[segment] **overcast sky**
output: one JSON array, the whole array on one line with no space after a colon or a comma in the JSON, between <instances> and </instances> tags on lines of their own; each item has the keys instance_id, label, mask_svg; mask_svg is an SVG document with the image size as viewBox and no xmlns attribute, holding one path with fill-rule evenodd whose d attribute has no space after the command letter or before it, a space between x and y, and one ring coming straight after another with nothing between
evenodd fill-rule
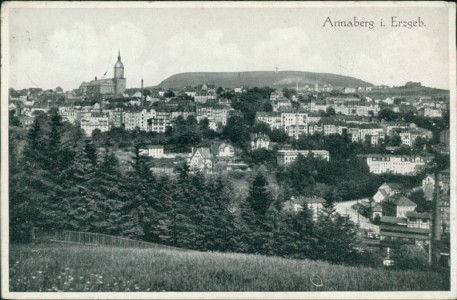
<instances>
[{"instance_id":1,"label":"overcast sky","mask_svg":"<svg viewBox=\"0 0 457 300\"><path fill-rule=\"evenodd\" d=\"M142 77L146 86L158 84L169 76L181 72L206 71L230 71L279 70L291 70L334 73L351 76L376 84L401 85L408 81L419 81L426 86L449 88L448 10L444 8L317 8L304 7L300 8L143 8L81 9L43 8L39 9L9 8L10 87L17 88L39 87L44 88L54 88L60 86L67 90L79 87L81 82L99 78L107 71L106 79L113 77L113 66L120 48L128 87L139 87ZM323 25L328 16L332 21L353 20L355 16L358 21L375 21L374 28L337 28ZM390 27L391 16L397 16L399 20L417 20L419 16L427 27L407 29ZM385 27L379 27L379 19L384 19Z\"/></svg>"}]
</instances>

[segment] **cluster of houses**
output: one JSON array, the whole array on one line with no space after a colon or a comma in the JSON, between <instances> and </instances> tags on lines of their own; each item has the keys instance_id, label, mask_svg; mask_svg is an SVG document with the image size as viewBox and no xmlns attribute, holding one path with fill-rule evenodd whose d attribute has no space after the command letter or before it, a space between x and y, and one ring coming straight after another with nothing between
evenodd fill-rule
<instances>
[{"instance_id":1,"label":"cluster of houses","mask_svg":"<svg viewBox=\"0 0 457 300\"><path fill-rule=\"evenodd\" d=\"M322 98L320 97L312 98L310 102L299 101L299 95L305 96L306 93L301 92L289 98L284 97L283 92L277 91L272 93L270 98L274 112L297 107L309 112L315 112L326 111L332 108L336 114L359 116L377 116L379 112L382 108L388 108L395 112L416 112L420 115L431 118L440 117L448 110L448 103L442 99L433 99L430 97L387 97L384 99L373 99L367 96L363 98L347 95L351 94L370 91L369 88L358 87L360 88L344 88L339 96L331 95L327 95Z\"/></svg>"},{"instance_id":2,"label":"cluster of houses","mask_svg":"<svg viewBox=\"0 0 457 300\"><path fill-rule=\"evenodd\" d=\"M229 117L236 112L231 107L231 101L218 94L214 86L204 84L194 87L189 87L170 92L158 90L146 95L141 91L126 90L120 95L129 100L123 102L124 106L114 106L109 102L114 99L103 99L94 105L74 105L72 99L82 100L80 90L64 93L61 88L45 91L38 89L28 89L20 91L10 90L10 110L16 110L21 122L26 126L30 125L37 111L46 113L57 97L63 98L64 102L59 105L59 112L70 124L78 121L89 136L96 129L106 131L113 127L123 127L127 130L138 128L145 131L164 132L179 115L185 118L194 115L198 121L208 119L210 129L219 130L226 125ZM426 139L431 138L431 132L421 128L404 126L390 128L365 119L378 114L382 105L395 106L395 98L387 98L383 100L374 100L368 97L362 99L351 95L329 96L319 100L313 99L309 102L299 101L295 94L288 100L280 89L271 93L270 98L274 112L257 112L255 121L267 123L272 129L283 129L289 136L297 138L302 134L312 134L319 131L324 134L345 133L351 134L352 141L365 141L369 136L371 144L376 144L389 135L400 135L403 144L411 146L418 137ZM447 104L442 101L425 97L417 99L403 100L397 105L412 105L425 116L432 117L441 116L443 111L447 109ZM346 88L342 90L343 95L366 91L370 88ZM325 84L321 89L316 83L313 89L308 90L320 92L333 91L333 86ZM322 117L322 112L328 111L331 107L337 115L332 118ZM192 98L186 105L176 99L177 95L184 95ZM242 87L234 90L242 93ZM160 103L157 107L152 103Z\"/></svg>"},{"instance_id":3,"label":"cluster of houses","mask_svg":"<svg viewBox=\"0 0 457 300\"><path fill-rule=\"evenodd\" d=\"M353 142L361 142L368 141L373 145L377 145L380 141L385 140L387 136L399 136L403 145L413 146L414 143L419 137L425 140L432 139L432 131L418 127L413 123L409 124L402 122L381 122L354 117L337 116L323 117L319 114L302 110L284 110L280 112L256 112L256 122L261 122L266 124L272 129L281 129L287 133L290 137L298 138L301 134L310 135L317 133L321 133L325 135L336 134L348 134Z\"/></svg>"},{"instance_id":4,"label":"cluster of houses","mask_svg":"<svg viewBox=\"0 0 457 300\"><path fill-rule=\"evenodd\" d=\"M435 216L438 218L437 223L438 224L437 229L440 234L450 232L450 169L446 169L436 174L428 174L422 181L422 189L424 194L424 198L428 201L433 201L434 197L436 197L436 207L438 212Z\"/></svg>"},{"instance_id":5,"label":"cluster of houses","mask_svg":"<svg viewBox=\"0 0 457 300\"><path fill-rule=\"evenodd\" d=\"M128 130L133 130L137 128L147 132L155 132L164 133L167 127L173 126L173 121L181 115L185 120L190 116L194 116L197 121L208 119L210 129L217 130L226 125L228 119L234 110L228 107L209 107L197 104L195 110L182 109L178 108L173 109L158 107L148 109L137 107L125 109L124 108L102 109L98 102L92 106L63 106L59 107L59 114L67 121L71 123L80 122L82 128L89 137L96 127L102 132L107 131L113 127L122 127Z\"/></svg>"},{"instance_id":6,"label":"cluster of houses","mask_svg":"<svg viewBox=\"0 0 457 300\"><path fill-rule=\"evenodd\" d=\"M434 231L434 238L440 241L442 234L449 234L450 230L450 170L446 169L434 175L427 175L422 182L422 188L425 200L432 202L436 196L436 207L427 211L417 211L417 204L407 197L408 190L403 189L402 184L394 183L385 183L379 187L377 192L369 201L362 204L369 209L369 217L371 221L379 224L379 235L381 243L388 246L397 246L401 244L410 243L423 246L429 246L432 238L432 228Z\"/></svg>"},{"instance_id":7,"label":"cluster of houses","mask_svg":"<svg viewBox=\"0 0 457 300\"><path fill-rule=\"evenodd\" d=\"M153 165L151 170L157 174L162 174L173 175L177 165L181 164L185 162L189 167L190 171L199 171L209 173L216 173L225 170L243 170L248 169L248 165L241 161L240 157L236 153L235 148L229 143L225 141L213 141L210 147L204 147L192 148L190 153L165 153L163 145L153 145L140 149L140 155L148 156L154 158Z\"/></svg>"}]
</instances>

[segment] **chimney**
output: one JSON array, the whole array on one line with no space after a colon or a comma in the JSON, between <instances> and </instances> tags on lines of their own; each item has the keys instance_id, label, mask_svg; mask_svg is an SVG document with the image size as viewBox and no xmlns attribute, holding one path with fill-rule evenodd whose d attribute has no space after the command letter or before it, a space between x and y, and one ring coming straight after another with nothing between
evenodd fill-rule
<instances>
[{"instance_id":1,"label":"chimney","mask_svg":"<svg viewBox=\"0 0 457 300\"><path fill-rule=\"evenodd\" d=\"M141 79L141 106L143 106L144 94L143 83L143 79Z\"/></svg>"},{"instance_id":2,"label":"chimney","mask_svg":"<svg viewBox=\"0 0 457 300\"><path fill-rule=\"evenodd\" d=\"M97 80L97 76L95 76L95 80Z\"/></svg>"}]
</instances>

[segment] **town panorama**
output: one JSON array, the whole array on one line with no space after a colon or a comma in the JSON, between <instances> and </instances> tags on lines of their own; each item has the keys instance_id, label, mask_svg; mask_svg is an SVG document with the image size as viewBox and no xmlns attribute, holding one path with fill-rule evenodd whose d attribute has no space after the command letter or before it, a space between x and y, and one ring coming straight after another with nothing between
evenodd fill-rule
<instances>
[{"instance_id":1,"label":"town panorama","mask_svg":"<svg viewBox=\"0 0 457 300\"><path fill-rule=\"evenodd\" d=\"M124 75L121 48L111 75L89 78L72 90L31 88L17 90L9 88L10 239L12 243L56 241L78 244L137 247L160 247L174 249L239 253L303 260L313 260L376 270L412 270L414 286L405 289L446 289L446 283L437 274L449 272L450 249L449 91L426 87L419 82L407 82L400 86L376 85L349 77L338 78L319 76L315 73L280 71L217 73L183 73L170 77L157 86L145 87L142 82L130 82ZM42 270L30 269L30 279L19 277L21 260L10 259L10 288L14 291L144 291L191 290L203 287L160 282L154 288L146 281L118 283L116 277L80 274L70 266L63 271L64 282L51 277L43 279ZM400 283L396 286L377 285L360 280L356 289L366 290L406 288ZM326 277L323 273L307 283L314 290ZM259 86L253 84L253 76L268 82ZM276 282L278 289L295 289ZM248 285L247 289L266 289L262 286ZM425 272L438 272L431 277L424 276ZM208 290L225 289L216 285ZM71 284L82 278L80 286ZM231 281L227 274L221 282Z\"/></svg>"}]
</instances>

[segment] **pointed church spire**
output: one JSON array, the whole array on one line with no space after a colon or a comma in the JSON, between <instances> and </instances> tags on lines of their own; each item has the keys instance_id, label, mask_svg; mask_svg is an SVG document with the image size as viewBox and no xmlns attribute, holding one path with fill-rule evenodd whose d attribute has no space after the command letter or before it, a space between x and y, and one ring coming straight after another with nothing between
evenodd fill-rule
<instances>
[{"instance_id":1,"label":"pointed church spire","mask_svg":"<svg viewBox=\"0 0 457 300\"><path fill-rule=\"evenodd\" d=\"M120 62L121 58L120 53L120 48L118 51L118 59Z\"/></svg>"}]
</instances>

